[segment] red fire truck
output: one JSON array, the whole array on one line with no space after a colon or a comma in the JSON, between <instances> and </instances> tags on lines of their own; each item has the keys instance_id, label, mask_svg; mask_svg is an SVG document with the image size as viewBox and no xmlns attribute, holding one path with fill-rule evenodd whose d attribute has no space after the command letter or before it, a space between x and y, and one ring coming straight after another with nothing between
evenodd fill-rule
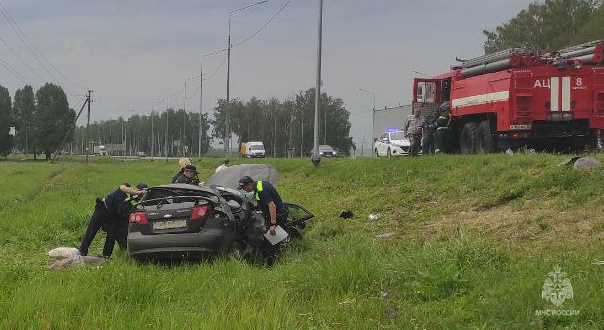
<instances>
[{"instance_id":1,"label":"red fire truck","mask_svg":"<svg viewBox=\"0 0 604 330\"><path fill-rule=\"evenodd\" d=\"M604 45L602 41L596 41L541 55L525 49L512 49L463 61L460 66L452 67L450 72L428 79L415 79L413 93L413 111L420 110L426 121L450 105L450 120L442 132L442 150L446 152L459 152L463 154L486 153L526 146L542 150L582 150L588 147L595 147L604 131Z\"/></svg>"}]
</instances>

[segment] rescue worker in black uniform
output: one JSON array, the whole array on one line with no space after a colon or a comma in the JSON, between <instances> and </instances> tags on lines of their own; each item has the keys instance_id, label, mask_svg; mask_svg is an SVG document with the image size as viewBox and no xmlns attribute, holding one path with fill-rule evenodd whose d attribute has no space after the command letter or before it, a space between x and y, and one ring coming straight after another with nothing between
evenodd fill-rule
<instances>
[{"instance_id":1,"label":"rescue worker in black uniform","mask_svg":"<svg viewBox=\"0 0 604 330\"><path fill-rule=\"evenodd\" d=\"M436 131L434 134L434 141L435 153L446 152L449 150L448 146L447 141L449 130L449 126L451 119L451 110L450 106L448 102L444 102L439 108L438 115L436 121Z\"/></svg>"},{"instance_id":2,"label":"rescue worker in black uniform","mask_svg":"<svg viewBox=\"0 0 604 330\"><path fill-rule=\"evenodd\" d=\"M276 235L276 226L286 222L288 214L288 210L274 186L266 181L254 181L250 176L244 176L239 181L239 188L249 193L254 192L255 199L258 203L258 207L262 213L265 219L266 225L269 229L270 235ZM277 258L279 250L280 244L272 245L267 241L265 240L264 256L266 261L269 266L273 265Z\"/></svg>"},{"instance_id":3,"label":"rescue worker in black uniform","mask_svg":"<svg viewBox=\"0 0 604 330\"><path fill-rule=\"evenodd\" d=\"M99 229L104 228L107 233L106 239L104 245L102 256L106 258L111 257L116 240L121 249L125 249L127 244L127 236L128 218L138 200L145 192L147 185L141 181L134 189L127 183L123 184L117 189L104 198L97 198L95 209L89 221L79 249L82 256L88 255L88 249Z\"/></svg>"},{"instance_id":4,"label":"rescue worker in black uniform","mask_svg":"<svg viewBox=\"0 0 604 330\"><path fill-rule=\"evenodd\" d=\"M174 183L184 184L199 185L200 182L198 176L199 173L194 165L186 165L182 174L176 179Z\"/></svg>"}]
</instances>

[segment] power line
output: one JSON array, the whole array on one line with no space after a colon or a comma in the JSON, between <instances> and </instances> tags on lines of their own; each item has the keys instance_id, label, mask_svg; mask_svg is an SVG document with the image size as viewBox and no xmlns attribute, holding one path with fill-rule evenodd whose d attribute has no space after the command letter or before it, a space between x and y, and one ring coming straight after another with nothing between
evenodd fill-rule
<instances>
[{"instance_id":1,"label":"power line","mask_svg":"<svg viewBox=\"0 0 604 330\"><path fill-rule=\"evenodd\" d=\"M5 41L5 39L0 36L0 40L12 53L19 61L23 64L33 73L40 78L43 82L44 80L44 78L40 75L18 55L14 49Z\"/></svg>"},{"instance_id":2,"label":"power line","mask_svg":"<svg viewBox=\"0 0 604 330\"><path fill-rule=\"evenodd\" d=\"M268 21L252 34L241 41L231 46L234 47L238 46L248 41L253 38L257 35L265 28L270 24L271 24L276 17L290 4L292 0L288 0Z\"/></svg>"},{"instance_id":3,"label":"power line","mask_svg":"<svg viewBox=\"0 0 604 330\"><path fill-rule=\"evenodd\" d=\"M49 76L56 82L60 82L41 61L40 57L69 82L75 86L83 90L87 89L75 83L54 66L44 55L39 49L31 40L26 33L22 30L18 24L12 17L10 13L6 7L0 1L0 10L6 20L22 42L30 52L36 60ZM67 87L65 87L65 91L69 94L73 96L82 96L71 93ZM40 56L39 58L36 53L36 51Z\"/></svg>"},{"instance_id":4,"label":"power line","mask_svg":"<svg viewBox=\"0 0 604 330\"><path fill-rule=\"evenodd\" d=\"M293 0L288 0L270 19L257 30L249 36L245 38L241 41L235 44L231 45L231 49L242 44L248 41L256 36L270 24L274 21L274 20L292 1ZM202 54L202 57L205 57L215 55L219 53L225 52L229 49L225 48L223 49L222 49Z\"/></svg>"},{"instance_id":5,"label":"power line","mask_svg":"<svg viewBox=\"0 0 604 330\"><path fill-rule=\"evenodd\" d=\"M0 65L1 65L8 71L23 82L24 84L29 85L27 84L31 85L27 80L27 79L22 76L17 70L13 68L0 58Z\"/></svg>"}]
</instances>

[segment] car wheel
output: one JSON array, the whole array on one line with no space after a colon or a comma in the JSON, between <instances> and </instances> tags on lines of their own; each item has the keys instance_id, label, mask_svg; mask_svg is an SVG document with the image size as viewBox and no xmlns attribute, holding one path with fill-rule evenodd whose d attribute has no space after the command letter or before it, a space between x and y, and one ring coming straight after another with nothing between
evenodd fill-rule
<instances>
[{"instance_id":1,"label":"car wheel","mask_svg":"<svg viewBox=\"0 0 604 330\"><path fill-rule=\"evenodd\" d=\"M480 123L477 128L475 133L476 153L481 154L485 154L493 152L493 138L491 134L489 121L485 120Z\"/></svg>"},{"instance_id":2,"label":"car wheel","mask_svg":"<svg viewBox=\"0 0 604 330\"><path fill-rule=\"evenodd\" d=\"M391 157L391 150L390 147L387 151L387 157Z\"/></svg>"},{"instance_id":3,"label":"car wheel","mask_svg":"<svg viewBox=\"0 0 604 330\"><path fill-rule=\"evenodd\" d=\"M467 155L476 153L476 129L477 125L473 122L467 122L463 127L461 132L460 141L460 150L462 154Z\"/></svg>"},{"instance_id":4,"label":"car wheel","mask_svg":"<svg viewBox=\"0 0 604 330\"><path fill-rule=\"evenodd\" d=\"M376 147L375 152L376 157L380 157L379 154L378 150Z\"/></svg>"}]
</instances>

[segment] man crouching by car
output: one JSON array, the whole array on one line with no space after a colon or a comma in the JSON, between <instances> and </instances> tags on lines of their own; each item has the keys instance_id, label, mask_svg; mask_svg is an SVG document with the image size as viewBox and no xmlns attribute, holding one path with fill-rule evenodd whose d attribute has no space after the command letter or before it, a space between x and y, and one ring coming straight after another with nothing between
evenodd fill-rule
<instances>
[{"instance_id":1,"label":"man crouching by car","mask_svg":"<svg viewBox=\"0 0 604 330\"><path fill-rule=\"evenodd\" d=\"M288 214L288 210L276 189L268 181L254 181L250 176L244 176L239 181L239 188L244 190L249 193L254 192L255 198L269 228L270 235L276 235L276 226L286 222ZM272 245L267 241L265 239L265 259L269 267L273 265L277 258L279 250L279 244Z\"/></svg>"},{"instance_id":2,"label":"man crouching by car","mask_svg":"<svg viewBox=\"0 0 604 330\"><path fill-rule=\"evenodd\" d=\"M134 206L148 187L146 183L140 182L134 189L127 183L123 184L117 189L104 198L97 198L96 201L95 209L90 219L79 250L82 256L88 255L88 250L96 234L100 228L104 228L107 233L102 256L108 259L112 254L115 243L117 241L121 249L125 249L127 242L127 234L128 218Z\"/></svg>"}]
</instances>

